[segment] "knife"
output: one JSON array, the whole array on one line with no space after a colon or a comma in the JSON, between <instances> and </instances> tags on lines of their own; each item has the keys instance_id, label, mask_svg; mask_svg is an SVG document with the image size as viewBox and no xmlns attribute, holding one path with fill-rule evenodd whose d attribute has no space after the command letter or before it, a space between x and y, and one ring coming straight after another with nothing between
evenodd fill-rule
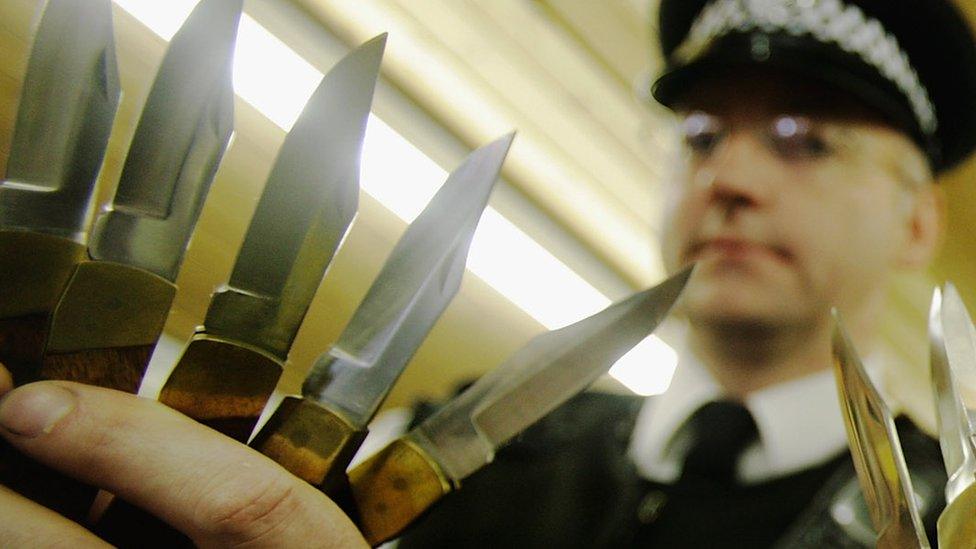
<instances>
[{"instance_id":1,"label":"knife","mask_svg":"<svg viewBox=\"0 0 976 549\"><path fill-rule=\"evenodd\" d=\"M976 381L976 339L971 318L956 288L948 282L943 291L936 290L933 297L929 326L931 358L931 370L938 422L940 443L948 477L945 493L947 506L938 519L939 546L945 548L972 548L976 543L976 446L976 432L971 410L964 402L959 391L960 379L971 384Z\"/></svg>"},{"instance_id":2,"label":"knife","mask_svg":"<svg viewBox=\"0 0 976 549\"><path fill-rule=\"evenodd\" d=\"M25 75L5 177L0 186L0 361L9 369L17 386L38 379L47 324L59 297L75 265L84 259L97 179L106 149L121 94L115 56L110 2L106 0L49 0L38 23ZM0 484L67 516L83 517L91 498L83 494L94 494L93 488L80 488L76 482L26 458L4 442L0 446Z\"/></svg>"},{"instance_id":3,"label":"knife","mask_svg":"<svg viewBox=\"0 0 976 549\"><path fill-rule=\"evenodd\" d=\"M349 477L355 509L351 512L368 542L375 546L395 537L445 495L460 488L462 480L493 460L497 449L593 382L629 350L652 333L667 315L681 294L692 273L690 267L653 288L640 292L572 325L537 336L504 363L481 378L464 392L407 434L397 439L352 470Z\"/></svg>"},{"instance_id":4,"label":"knife","mask_svg":"<svg viewBox=\"0 0 976 549\"><path fill-rule=\"evenodd\" d=\"M115 56L110 2L106 0L50 0L46 5L35 35L22 90L5 177L0 186L0 358L10 371L17 386L37 378L43 350L45 328L50 315L75 265L84 259L93 208L94 190L121 95Z\"/></svg>"},{"instance_id":5,"label":"knife","mask_svg":"<svg viewBox=\"0 0 976 549\"><path fill-rule=\"evenodd\" d=\"M409 225L336 343L316 361L303 384L301 397L286 397L252 441L252 445L296 475L338 499L344 497L346 485L345 470L365 436L367 425L404 368L460 286L470 242L514 136L510 133L474 152L452 173L421 214Z\"/></svg>"},{"instance_id":6,"label":"knife","mask_svg":"<svg viewBox=\"0 0 976 549\"><path fill-rule=\"evenodd\" d=\"M834 309L833 354L833 361L851 452L858 477L874 526L878 534L876 545L880 549L925 548L929 546L919 514L914 504L914 493L892 416L866 372L844 328L838 312Z\"/></svg>"},{"instance_id":7,"label":"knife","mask_svg":"<svg viewBox=\"0 0 976 549\"><path fill-rule=\"evenodd\" d=\"M202 327L198 329L160 393L160 401L240 441L246 442L281 374L291 346L315 292L355 214L358 205L360 152L386 38L386 34L376 37L345 57L325 76L283 144L246 235L228 285L214 295Z\"/></svg>"},{"instance_id":8,"label":"knife","mask_svg":"<svg viewBox=\"0 0 976 549\"><path fill-rule=\"evenodd\" d=\"M77 265L52 315L41 375L45 378L77 381L133 392L137 389L176 292L174 281L207 192L232 133L233 119L232 57L243 0L201 0L171 41L147 100L126 159L112 206L96 218L89 253L92 260Z\"/></svg>"}]
</instances>

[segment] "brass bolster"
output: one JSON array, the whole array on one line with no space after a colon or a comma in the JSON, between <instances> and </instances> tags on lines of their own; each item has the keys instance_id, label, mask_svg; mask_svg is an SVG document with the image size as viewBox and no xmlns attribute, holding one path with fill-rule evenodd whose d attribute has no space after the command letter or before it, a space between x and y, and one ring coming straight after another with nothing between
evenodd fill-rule
<instances>
[{"instance_id":1,"label":"brass bolster","mask_svg":"<svg viewBox=\"0 0 976 549\"><path fill-rule=\"evenodd\" d=\"M366 539L371 545L376 546L397 536L439 500L453 490L452 483L437 464L422 449L406 438L399 438L353 469L349 474L352 495L358 514L359 526Z\"/></svg>"},{"instance_id":2,"label":"brass bolster","mask_svg":"<svg viewBox=\"0 0 976 549\"><path fill-rule=\"evenodd\" d=\"M358 430L338 414L306 399L287 396L252 441L250 445L277 462L290 472L317 487L328 495L336 495L342 491L346 483L345 471L366 435L366 430Z\"/></svg>"},{"instance_id":3,"label":"brass bolster","mask_svg":"<svg viewBox=\"0 0 976 549\"><path fill-rule=\"evenodd\" d=\"M0 230L0 318L10 318L40 313L47 314L54 308L76 264L84 260L86 256L86 248L81 244L64 238L26 231Z\"/></svg>"},{"instance_id":4,"label":"brass bolster","mask_svg":"<svg viewBox=\"0 0 976 549\"><path fill-rule=\"evenodd\" d=\"M53 314L46 351L58 353L95 349L154 345L161 333L176 291L175 285L162 278L138 269L110 262L86 261L77 266Z\"/></svg>"},{"instance_id":5,"label":"brass bolster","mask_svg":"<svg viewBox=\"0 0 976 549\"><path fill-rule=\"evenodd\" d=\"M976 548L976 484L969 486L953 501L945 509L938 520L938 533L939 547L943 549L971 549Z\"/></svg>"},{"instance_id":6,"label":"brass bolster","mask_svg":"<svg viewBox=\"0 0 976 549\"><path fill-rule=\"evenodd\" d=\"M259 349L225 341L199 332L191 339L178 363L163 386L159 396L161 402L243 443L247 441L279 379L283 370L282 362Z\"/></svg>"}]
</instances>

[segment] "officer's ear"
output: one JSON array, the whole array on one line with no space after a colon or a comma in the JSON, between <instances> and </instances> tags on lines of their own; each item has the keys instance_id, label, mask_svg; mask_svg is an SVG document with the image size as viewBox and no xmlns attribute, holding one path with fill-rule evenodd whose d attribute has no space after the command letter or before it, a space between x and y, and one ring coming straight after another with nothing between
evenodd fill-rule
<instances>
[{"instance_id":1,"label":"officer's ear","mask_svg":"<svg viewBox=\"0 0 976 549\"><path fill-rule=\"evenodd\" d=\"M898 258L898 266L906 269L917 270L926 268L933 259L943 241L945 232L945 196L940 187L929 181L905 192L910 196L906 197L904 224L904 242Z\"/></svg>"}]
</instances>

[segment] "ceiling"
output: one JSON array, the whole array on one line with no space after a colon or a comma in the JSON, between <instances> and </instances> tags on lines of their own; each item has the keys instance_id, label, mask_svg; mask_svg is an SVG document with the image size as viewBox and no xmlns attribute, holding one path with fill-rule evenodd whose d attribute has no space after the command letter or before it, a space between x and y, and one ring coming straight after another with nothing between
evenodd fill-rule
<instances>
[{"instance_id":1,"label":"ceiling","mask_svg":"<svg viewBox=\"0 0 976 549\"><path fill-rule=\"evenodd\" d=\"M662 63L647 45L654 41L648 2L633 0L247 0L245 10L320 69L327 70L339 53L324 46L331 39L350 48L382 32L390 33L375 111L449 170L470 150L516 128L519 133L503 171L504 183L492 203L612 298L653 283L663 277L656 251L656 226L672 148L666 113L642 101L636 90ZM224 282L284 132L239 99L237 107L237 135L214 184L178 282L181 290L166 330L176 340L185 339L202 319L212 289ZM457 381L493 367L543 328L477 278L467 275L462 290L413 361L391 397L393 405L446 393ZM362 195L360 215L326 277L297 340L283 387L294 390L314 358L335 340L405 225L366 195ZM124 97L102 181L103 202L109 197L164 43L118 8L115 21ZM946 177L943 186L948 197L948 236L931 276L954 279L969 302L976 304L976 255L971 250L976 208L976 163L970 162ZM38 0L0 0L0 146L5 160ZM885 336L897 361L915 365L919 377L925 354L923 327L931 278L915 276L899 279L892 291L891 310L884 320ZM964 6L976 20L976 8L969 2Z\"/></svg>"}]
</instances>

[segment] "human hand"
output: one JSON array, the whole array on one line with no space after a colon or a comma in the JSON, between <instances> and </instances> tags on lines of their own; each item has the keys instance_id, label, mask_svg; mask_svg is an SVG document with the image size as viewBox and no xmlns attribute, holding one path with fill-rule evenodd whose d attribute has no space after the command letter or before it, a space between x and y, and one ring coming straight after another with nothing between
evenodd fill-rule
<instances>
[{"instance_id":1,"label":"human hand","mask_svg":"<svg viewBox=\"0 0 976 549\"><path fill-rule=\"evenodd\" d=\"M44 381L14 388L10 374L0 365L0 435L26 455L82 481L107 490L169 523L201 546L241 546L366 547L366 543L348 517L325 495L289 473L266 457L158 403L121 392L69 382ZM11 546L99 546L105 543L83 527L0 485L0 539Z\"/></svg>"}]
</instances>

